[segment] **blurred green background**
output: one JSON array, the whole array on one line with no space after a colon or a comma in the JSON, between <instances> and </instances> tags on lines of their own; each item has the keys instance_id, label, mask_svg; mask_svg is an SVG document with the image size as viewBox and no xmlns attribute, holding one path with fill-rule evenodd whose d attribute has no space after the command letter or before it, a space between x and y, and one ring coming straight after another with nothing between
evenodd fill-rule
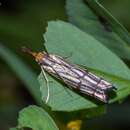
<instances>
[{"instance_id":1,"label":"blurred green background","mask_svg":"<svg viewBox=\"0 0 130 130\"><path fill-rule=\"evenodd\" d=\"M26 55L21 52L21 46L25 45L35 50L39 50L39 51L44 49L43 42L44 44L43 34L45 31L48 21L60 19L61 20L67 21L67 18L65 8L65 0L26 0L28 1L22 0L1 0L0 13L0 44L2 44L13 52L21 59L27 64L39 75L40 69L32 59ZM17 125L17 115L19 110L26 106L30 104L36 104L36 103L28 91L25 85L6 63L1 58L0 63L0 130L6 130L11 127ZM86 120L86 126L90 129L108 129L115 130L130 129L130 103L129 98L121 105L117 104L109 105L107 114L90 120ZM122 1L118 0L100 0L101 4L103 4L130 32L130 19L129 15L130 9L130 0L126 0Z\"/></svg>"}]
</instances>

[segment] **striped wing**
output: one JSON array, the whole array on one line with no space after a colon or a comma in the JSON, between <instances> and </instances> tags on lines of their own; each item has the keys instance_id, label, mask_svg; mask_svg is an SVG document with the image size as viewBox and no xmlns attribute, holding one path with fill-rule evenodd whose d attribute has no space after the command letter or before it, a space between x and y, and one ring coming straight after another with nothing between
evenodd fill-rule
<instances>
[{"instance_id":1,"label":"striped wing","mask_svg":"<svg viewBox=\"0 0 130 130\"><path fill-rule=\"evenodd\" d=\"M113 88L112 84L111 84L105 80L96 76L93 74L84 70L77 66L69 63L65 61L62 57L54 55L50 55L46 57L46 60L45 57L41 66L48 72L55 77L61 80L66 84L69 86L70 86L75 89L77 89L82 93L89 95L98 99L104 102L108 102L108 100L107 91L113 89Z\"/></svg>"}]
</instances>

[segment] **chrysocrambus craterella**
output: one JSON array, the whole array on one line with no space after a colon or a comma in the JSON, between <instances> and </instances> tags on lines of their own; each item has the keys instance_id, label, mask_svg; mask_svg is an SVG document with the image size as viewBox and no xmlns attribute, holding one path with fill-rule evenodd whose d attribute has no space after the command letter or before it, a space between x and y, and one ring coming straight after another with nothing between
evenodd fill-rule
<instances>
[{"instance_id":1,"label":"chrysocrambus craterella","mask_svg":"<svg viewBox=\"0 0 130 130\"><path fill-rule=\"evenodd\" d=\"M48 92L46 103L48 102L49 98L49 89L48 80L44 71L44 70L46 71L53 76L59 79L67 85L73 89L79 90L80 92L84 94L89 95L105 103L108 103L108 91L116 89L113 85L102 78L99 77L95 75L90 72L86 71L78 66L70 63L68 62L63 58L59 56L53 54L49 54L45 52L37 52L39 53L33 52L29 49L25 47L24 46L23 51L28 53L32 55L41 67L42 71L47 82Z\"/></svg>"}]
</instances>

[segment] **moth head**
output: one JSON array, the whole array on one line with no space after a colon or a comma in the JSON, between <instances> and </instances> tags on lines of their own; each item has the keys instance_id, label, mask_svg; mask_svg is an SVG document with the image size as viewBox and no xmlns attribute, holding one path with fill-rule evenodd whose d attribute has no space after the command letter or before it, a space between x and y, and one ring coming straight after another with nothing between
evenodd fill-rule
<instances>
[{"instance_id":1,"label":"moth head","mask_svg":"<svg viewBox=\"0 0 130 130\"><path fill-rule=\"evenodd\" d=\"M30 48L24 47L22 47L22 51L27 53L33 56L34 57L36 62L41 63L44 57L45 53L46 52L33 52Z\"/></svg>"}]
</instances>

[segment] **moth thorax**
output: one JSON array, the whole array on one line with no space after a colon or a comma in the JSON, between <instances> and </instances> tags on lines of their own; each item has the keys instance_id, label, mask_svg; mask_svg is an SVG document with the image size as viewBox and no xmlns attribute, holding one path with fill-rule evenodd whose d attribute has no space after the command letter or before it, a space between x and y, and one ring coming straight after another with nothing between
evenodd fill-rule
<instances>
[{"instance_id":1,"label":"moth thorax","mask_svg":"<svg viewBox=\"0 0 130 130\"><path fill-rule=\"evenodd\" d=\"M44 55L42 52L40 52L36 54L35 57L36 63L37 61L40 65L43 61Z\"/></svg>"}]
</instances>

